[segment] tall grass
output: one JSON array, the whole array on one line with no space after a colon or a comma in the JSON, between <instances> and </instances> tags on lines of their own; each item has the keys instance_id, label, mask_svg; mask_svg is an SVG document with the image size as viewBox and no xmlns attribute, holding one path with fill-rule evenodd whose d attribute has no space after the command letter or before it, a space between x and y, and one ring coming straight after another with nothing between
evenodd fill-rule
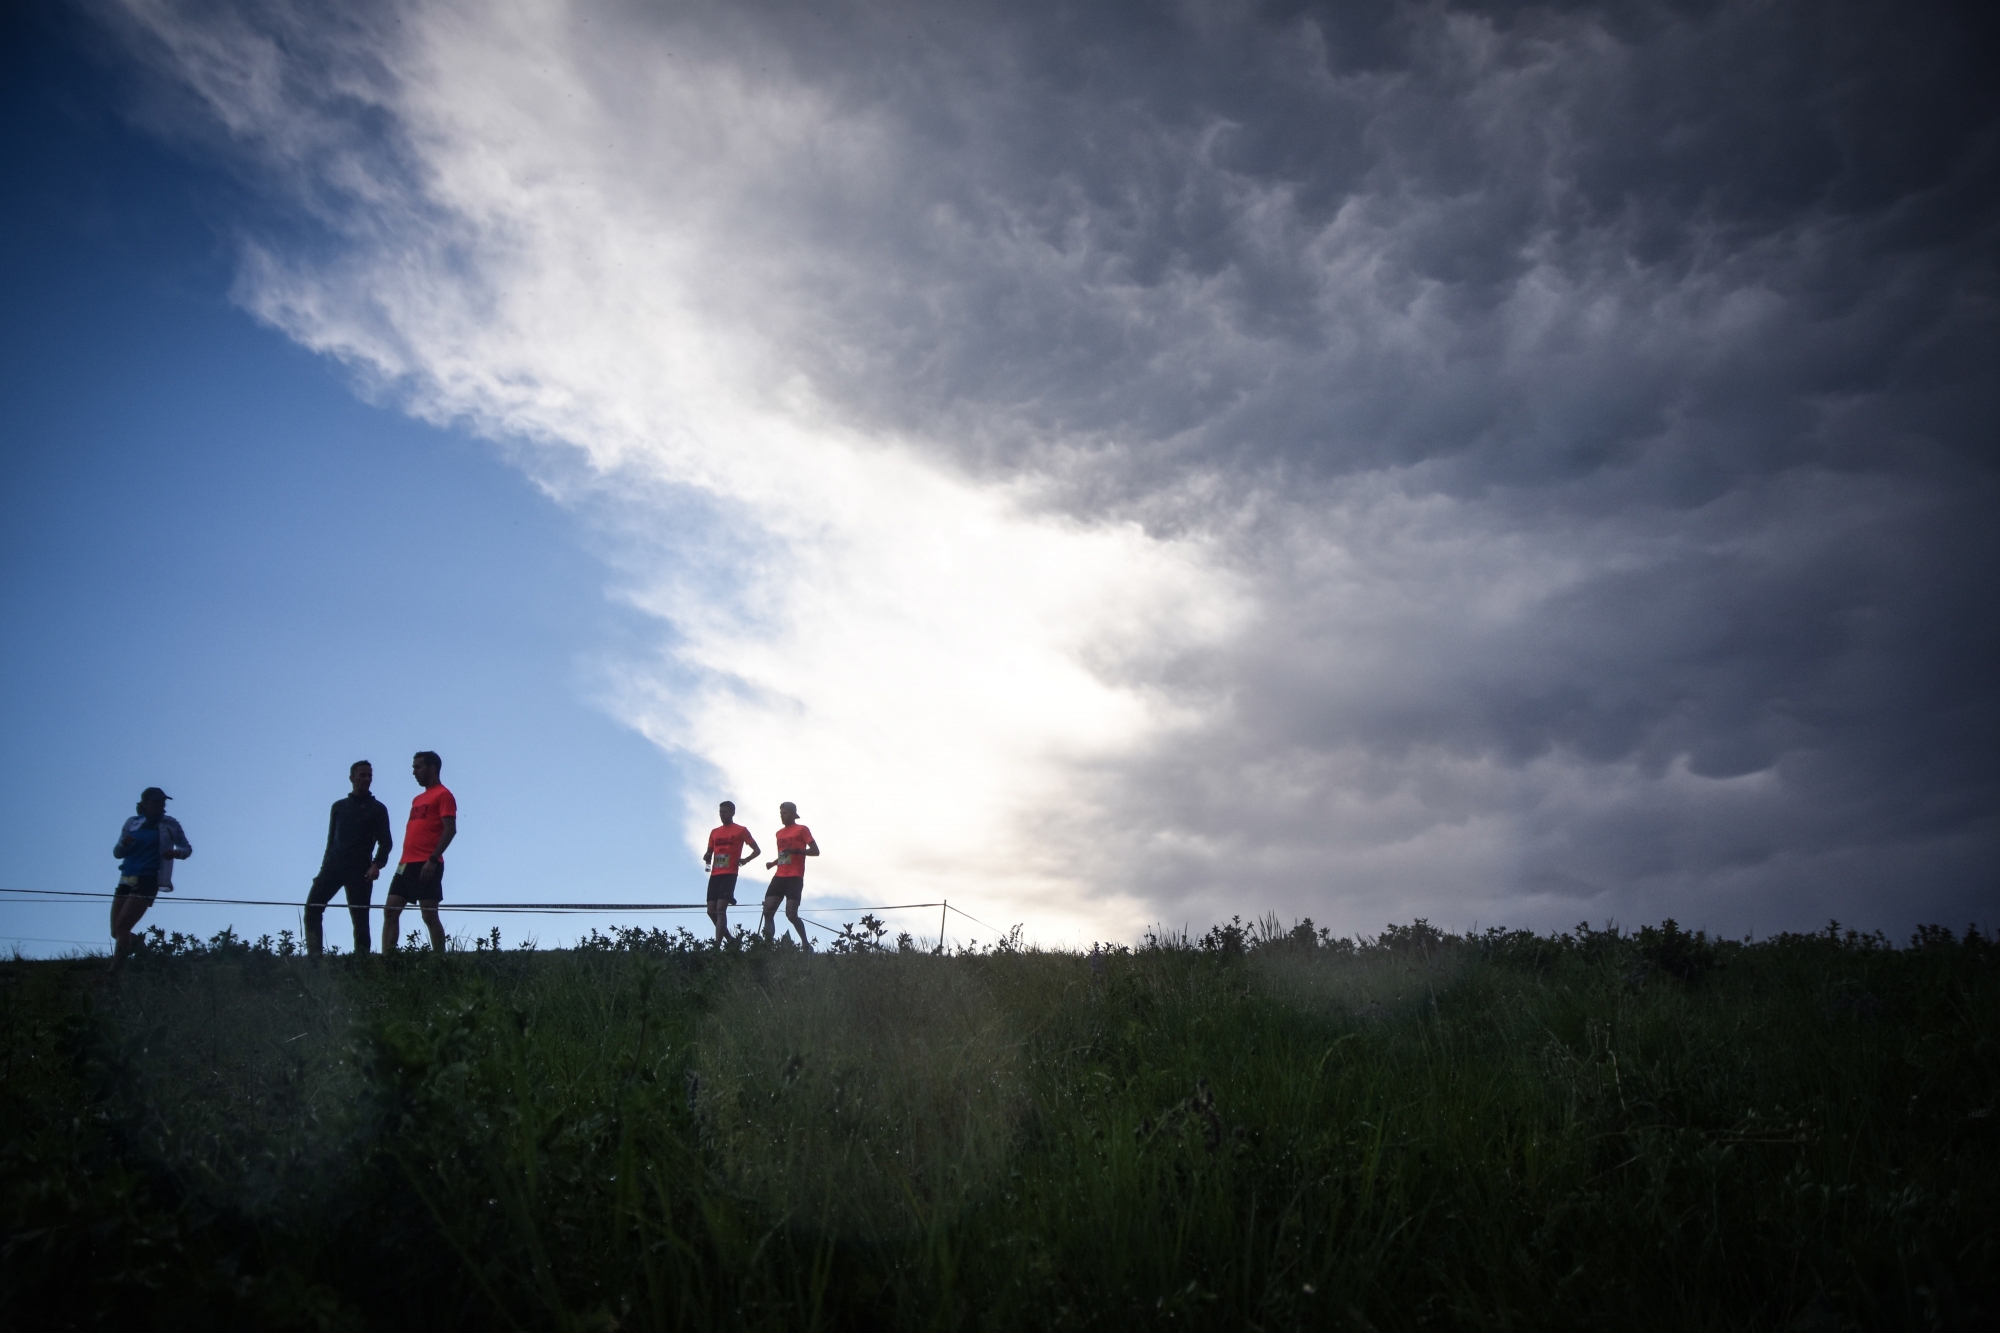
<instances>
[{"instance_id":1,"label":"tall grass","mask_svg":"<svg viewBox=\"0 0 2000 1333\"><path fill-rule=\"evenodd\" d=\"M135 1319L250 1327L663 1327L1985 1328L2000 1314L1998 947L1929 929L1905 949L1839 929L1745 946L1663 928L1453 937L1417 923L1362 944L1270 922L1085 956L1012 947L947 957L877 949L864 929L835 957L629 930L579 950L309 963L235 941L145 957L120 978L85 963L0 964L6 1224L0 1307L56 1328Z\"/></svg>"}]
</instances>

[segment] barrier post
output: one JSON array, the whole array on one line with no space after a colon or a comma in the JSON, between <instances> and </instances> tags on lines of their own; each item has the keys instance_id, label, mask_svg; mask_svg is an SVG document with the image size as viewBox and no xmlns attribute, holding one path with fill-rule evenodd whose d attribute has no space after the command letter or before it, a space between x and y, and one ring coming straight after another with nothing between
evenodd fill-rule
<instances>
[{"instance_id":1,"label":"barrier post","mask_svg":"<svg viewBox=\"0 0 2000 1333\"><path fill-rule=\"evenodd\" d=\"M941 904L940 923L940 936L939 953L941 957L945 955L945 937L946 917L949 910L948 899Z\"/></svg>"}]
</instances>

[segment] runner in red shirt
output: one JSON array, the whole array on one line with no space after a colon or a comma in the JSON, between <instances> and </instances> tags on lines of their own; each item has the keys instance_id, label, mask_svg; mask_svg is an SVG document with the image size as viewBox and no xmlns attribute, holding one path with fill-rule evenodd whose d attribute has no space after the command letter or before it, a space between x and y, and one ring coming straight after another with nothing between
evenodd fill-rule
<instances>
[{"instance_id":1,"label":"runner in red shirt","mask_svg":"<svg viewBox=\"0 0 2000 1333\"><path fill-rule=\"evenodd\" d=\"M733 802L723 801L718 808L722 824L711 832L702 860L708 868L707 911L715 927L717 944L723 944L728 940L727 908L735 902L734 895L745 844L752 859L761 856L761 849L750 831L734 822L735 809Z\"/></svg>"},{"instance_id":2,"label":"runner in red shirt","mask_svg":"<svg viewBox=\"0 0 2000 1333\"><path fill-rule=\"evenodd\" d=\"M799 823L795 803L785 802L780 805L779 812L784 826L776 833L777 859L767 863L767 868L777 867L763 902L762 933L768 940L774 936L776 910L781 901L785 902L787 916L804 948L812 948L799 912L802 895L804 870L803 857L818 856L820 851L809 828Z\"/></svg>"},{"instance_id":3,"label":"runner in red shirt","mask_svg":"<svg viewBox=\"0 0 2000 1333\"><path fill-rule=\"evenodd\" d=\"M442 898L443 853L456 836L456 797L440 783L441 759L435 752L425 751L414 755L411 773L423 790L413 802L406 828L401 861L392 880L385 903L383 953L395 952L400 912L408 901L417 901L436 953L445 951L445 937L438 908Z\"/></svg>"}]
</instances>

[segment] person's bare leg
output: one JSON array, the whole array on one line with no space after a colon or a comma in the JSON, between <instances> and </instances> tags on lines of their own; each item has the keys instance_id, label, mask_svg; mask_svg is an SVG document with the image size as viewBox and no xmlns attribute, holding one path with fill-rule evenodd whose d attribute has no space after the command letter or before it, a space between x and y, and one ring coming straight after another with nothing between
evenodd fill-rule
<instances>
[{"instance_id":1,"label":"person's bare leg","mask_svg":"<svg viewBox=\"0 0 2000 1333\"><path fill-rule=\"evenodd\" d=\"M401 897L392 895L386 899L383 926L382 951L385 955L395 952L398 946L398 928L404 901Z\"/></svg>"},{"instance_id":2,"label":"person's bare leg","mask_svg":"<svg viewBox=\"0 0 2000 1333\"><path fill-rule=\"evenodd\" d=\"M724 901L716 901L708 904L708 914L715 928L717 944L726 943L728 938L727 915L728 903Z\"/></svg>"},{"instance_id":3,"label":"person's bare leg","mask_svg":"<svg viewBox=\"0 0 2000 1333\"><path fill-rule=\"evenodd\" d=\"M446 939L439 909L435 903L422 903L421 914L428 931L435 953L442 954L446 949Z\"/></svg>"},{"instance_id":4,"label":"person's bare leg","mask_svg":"<svg viewBox=\"0 0 2000 1333\"><path fill-rule=\"evenodd\" d=\"M767 897L763 904L760 930L764 938L770 940L775 938L775 921L778 905L783 900L779 897Z\"/></svg>"},{"instance_id":5,"label":"person's bare leg","mask_svg":"<svg viewBox=\"0 0 2000 1333\"><path fill-rule=\"evenodd\" d=\"M114 969L119 966L128 947L127 938L127 927L124 920L127 896L114 897L110 912L109 930L114 945L112 964Z\"/></svg>"},{"instance_id":6,"label":"person's bare leg","mask_svg":"<svg viewBox=\"0 0 2000 1333\"><path fill-rule=\"evenodd\" d=\"M148 895L128 894L121 899L122 911L119 915L121 919L115 922L114 929L119 935L131 936L135 934L135 929L154 900Z\"/></svg>"},{"instance_id":7,"label":"person's bare leg","mask_svg":"<svg viewBox=\"0 0 2000 1333\"><path fill-rule=\"evenodd\" d=\"M787 899L786 906L786 915L793 927L802 946L808 950L812 948L804 923L799 915L798 906Z\"/></svg>"},{"instance_id":8,"label":"person's bare leg","mask_svg":"<svg viewBox=\"0 0 2000 1333\"><path fill-rule=\"evenodd\" d=\"M138 894L125 894L114 898L111 913L110 929L114 944L113 964L115 968L126 953L137 947L140 942L134 930L152 902L152 897Z\"/></svg>"}]
</instances>

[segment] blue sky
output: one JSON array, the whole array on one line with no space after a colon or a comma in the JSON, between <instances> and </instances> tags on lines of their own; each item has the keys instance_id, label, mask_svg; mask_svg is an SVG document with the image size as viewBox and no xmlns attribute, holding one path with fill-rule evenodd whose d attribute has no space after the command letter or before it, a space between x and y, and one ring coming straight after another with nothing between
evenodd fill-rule
<instances>
[{"instance_id":1,"label":"blue sky","mask_svg":"<svg viewBox=\"0 0 2000 1333\"><path fill-rule=\"evenodd\" d=\"M755 813L795 799L827 850L812 888L821 903L952 899L1052 944L1271 913L1361 933L1419 916L1452 927L1675 919L1726 933L1989 919L2000 883L1999 388L2000 106L1968 11L1787 0L1755 7L968 4L923 13L876 1L610 7L552 0L316 5L99 0L9 16L0 417L7 453L5 730L10 884L101 887L111 834L143 784L167 786L197 848L186 891L283 898L303 890L347 761L370 756L399 815L410 751L437 748L465 815L450 882L462 901L694 896L693 854L721 793ZM40 939L92 938L89 910L7 908L7 931ZM276 929L286 918L173 907L182 926Z\"/></svg>"},{"instance_id":2,"label":"blue sky","mask_svg":"<svg viewBox=\"0 0 2000 1333\"><path fill-rule=\"evenodd\" d=\"M198 852L181 877L185 895L287 899L303 896L350 760L370 757L398 826L414 791L407 758L418 747L441 752L468 831L451 855L450 888L462 900L531 901L552 896L625 900L697 897L698 877L676 835L685 768L593 704L592 650L647 629L605 595L606 568L585 552L574 520L485 443L361 402L338 369L255 322L228 300L235 260L213 208L232 189L123 124L116 84L73 47L41 32L32 43L7 43L0 136L11 202L0 216L5 355L0 358L0 416L6 439L3 614L11 647L0 662L7 887L105 891L117 878L109 847L141 786L164 785ZM0 933L36 954L105 936L103 904L0 905ZM156 908L157 924L207 934L227 923L253 934L297 925L286 910L189 906ZM496 919L506 939L567 937L573 920Z\"/></svg>"}]
</instances>

